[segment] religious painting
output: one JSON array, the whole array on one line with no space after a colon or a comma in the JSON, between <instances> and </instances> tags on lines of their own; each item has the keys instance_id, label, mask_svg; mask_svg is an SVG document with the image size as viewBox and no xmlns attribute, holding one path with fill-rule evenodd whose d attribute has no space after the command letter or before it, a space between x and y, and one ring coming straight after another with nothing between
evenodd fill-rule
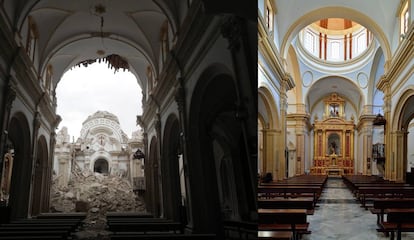
<instances>
[{"instance_id":1,"label":"religious painting","mask_svg":"<svg viewBox=\"0 0 414 240\"><path fill-rule=\"evenodd\" d=\"M331 117L338 117L339 115L339 104L335 103L333 103L329 105L329 112L330 110L329 115Z\"/></svg>"}]
</instances>

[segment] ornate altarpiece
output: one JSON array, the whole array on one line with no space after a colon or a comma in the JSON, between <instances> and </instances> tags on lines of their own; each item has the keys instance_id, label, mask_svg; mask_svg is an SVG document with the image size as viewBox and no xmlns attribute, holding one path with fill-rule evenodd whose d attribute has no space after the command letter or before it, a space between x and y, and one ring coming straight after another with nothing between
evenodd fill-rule
<instances>
[{"instance_id":1,"label":"ornate altarpiece","mask_svg":"<svg viewBox=\"0 0 414 240\"><path fill-rule=\"evenodd\" d=\"M314 150L313 165L311 168L311 174L322 175L333 175L354 174L354 132L355 126L353 120L345 120L345 114L344 110L345 104L345 100L333 92L330 96L324 99L325 109L322 120L315 119L313 126L314 134Z\"/></svg>"}]
</instances>

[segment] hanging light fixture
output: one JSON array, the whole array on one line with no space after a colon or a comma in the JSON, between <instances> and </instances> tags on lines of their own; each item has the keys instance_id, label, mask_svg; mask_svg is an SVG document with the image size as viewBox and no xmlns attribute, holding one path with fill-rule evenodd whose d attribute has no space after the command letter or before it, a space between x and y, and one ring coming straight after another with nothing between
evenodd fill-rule
<instances>
[{"instance_id":1,"label":"hanging light fixture","mask_svg":"<svg viewBox=\"0 0 414 240\"><path fill-rule=\"evenodd\" d=\"M90 59L82 61L75 65L76 66L81 66L81 65L85 67L98 61L99 63L102 61L108 64L108 68L113 69L114 69L114 73L115 72L119 71L119 69L123 69L123 71L128 70L129 70L129 64L125 59L120 56L116 54L110 54L105 57L96 59ZM103 31L104 23L104 15L107 11L106 6L102 3L97 3L91 7L91 13L96 16L100 18L100 29L98 37L99 36L100 37L103 48L106 49L104 42L104 38L109 35L108 33L104 33ZM96 53L100 56L102 56L105 54L105 50L101 49L98 49Z\"/></svg>"}]
</instances>

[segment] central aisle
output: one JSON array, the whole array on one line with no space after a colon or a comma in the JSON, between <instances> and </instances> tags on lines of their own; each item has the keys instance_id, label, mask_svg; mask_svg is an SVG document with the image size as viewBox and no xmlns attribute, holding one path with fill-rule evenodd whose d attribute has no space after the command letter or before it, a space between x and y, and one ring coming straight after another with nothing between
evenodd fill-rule
<instances>
[{"instance_id":1,"label":"central aisle","mask_svg":"<svg viewBox=\"0 0 414 240\"><path fill-rule=\"evenodd\" d=\"M313 233L307 235L303 235L302 240L384 240L389 239L389 237L385 237L383 233L377 233L376 216L369 211L361 207L347 187L346 187L341 178L329 178L320 199L319 207L315 208L315 214L308 216L309 228ZM402 238L405 239L414 239L414 233L403 233Z\"/></svg>"}]
</instances>

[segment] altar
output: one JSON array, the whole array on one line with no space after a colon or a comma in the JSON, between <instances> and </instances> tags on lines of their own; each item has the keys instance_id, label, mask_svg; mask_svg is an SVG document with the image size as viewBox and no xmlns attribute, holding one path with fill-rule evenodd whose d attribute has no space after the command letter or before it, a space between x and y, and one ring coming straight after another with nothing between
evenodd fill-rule
<instances>
[{"instance_id":1,"label":"altar","mask_svg":"<svg viewBox=\"0 0 414 240\"><path fill-rule=\"evenodd\" d=\"M342 177L340 176L344 175L344 169L342 168L332 167L329 167L325 168L325 170L324 175L333 176L337 176Z\"/></svg>"},{"instance_id":2,"label":"altar","mask_svg":"<svg viewBox=\"0 0 414 240\"><path fill-rule=\"evenodd\" d=\"M345 174L354 174L354 132L355 126L353 120L346 120L345 112L344 110L345 100L333 92L330 96L324 99L325 105L325 112L322 120L315 119L313 126L314 134L314 149L313 164L310 170L311 174L318 175L341 176Z\"/></svg>"}]
</instances>

